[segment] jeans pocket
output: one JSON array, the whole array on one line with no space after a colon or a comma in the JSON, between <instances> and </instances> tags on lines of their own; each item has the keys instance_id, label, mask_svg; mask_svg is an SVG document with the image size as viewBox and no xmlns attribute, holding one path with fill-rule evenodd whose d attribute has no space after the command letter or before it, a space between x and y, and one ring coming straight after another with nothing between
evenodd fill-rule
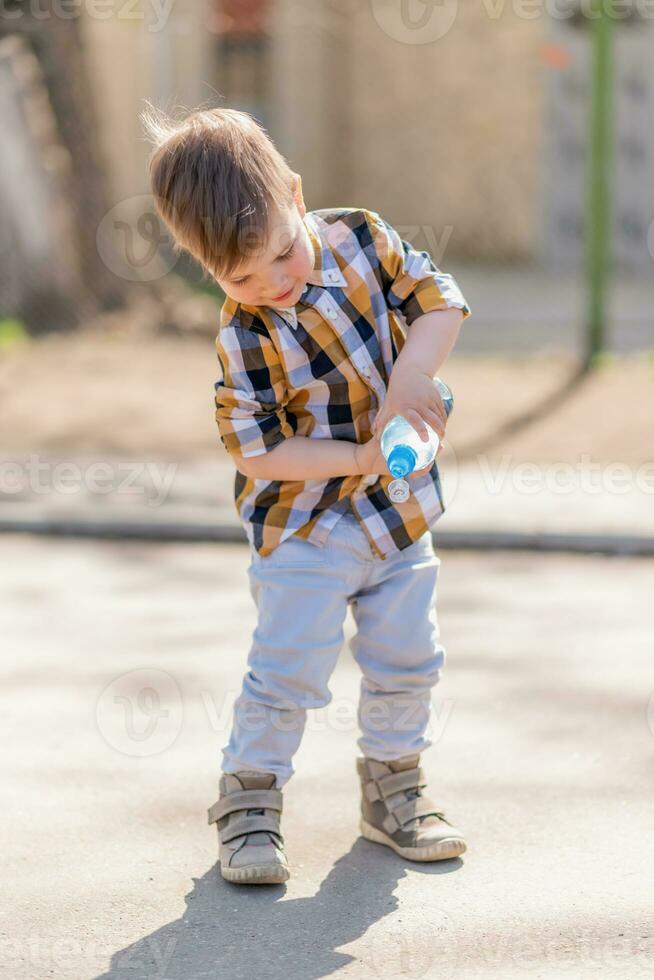
<instances>
[{"instance_id":1,"label":"jeans pocket","mask_svg":"<svg viewBox=\"0 0 654 980\"><path fill-rule=\"evenodd\" d=\"M324 567L328 564L327 549L294 535L292 535L275 548L271 554L262 560L266 563L285 568L319 568Z\"/></svg>"}]
</instances>

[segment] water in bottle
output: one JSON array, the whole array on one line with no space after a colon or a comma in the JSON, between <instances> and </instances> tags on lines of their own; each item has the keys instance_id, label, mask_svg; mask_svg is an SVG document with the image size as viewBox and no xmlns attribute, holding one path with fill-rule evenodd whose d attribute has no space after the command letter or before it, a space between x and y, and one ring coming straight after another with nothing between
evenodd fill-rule
<instances>
[{"instance_id":1,"label":"water in bottle","mask_svg":"<svg viewBox=\"0 0 654 980\"><path fill-rule=\"evenodd\" d=\"M424 422L429 436L426 442L402 415L395 415L385 426L380 439L380 447L390 472L395 479L388 485L388 496L394 502L405 502L411 493L408 481L404 478L417 469L421 469L429 465L434 459L439 448L440 442L438 435L428 423ZM451 390L441 379L435 377L434 382L440 393L447 415L450 415L453 405L453 398Z\"/></svg>"}]
</instances>

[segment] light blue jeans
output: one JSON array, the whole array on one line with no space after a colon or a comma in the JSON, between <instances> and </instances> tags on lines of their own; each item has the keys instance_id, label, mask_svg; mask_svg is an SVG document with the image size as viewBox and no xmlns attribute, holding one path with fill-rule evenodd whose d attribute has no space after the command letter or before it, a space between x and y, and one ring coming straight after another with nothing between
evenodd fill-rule
<instances>
[{"instance_id":1,"label":"light blue jeans","mask_svg":"<svg viewBox=\"0 0 654 980\"><path fill-rule=\"evenodd\" d=\"M421 752L432 744L427 735L431 706L431 690L438 681L447 654L439 641L435 591L440 560L435 554L430 531L400 553L382 560L374 553L355 515L349 509L334 525L323 547L293 536L263 558L251 548L250 589L259 612L241 692L235 702L230 742L223 748L223 772L250 769L276 773L279 788L293 776L292 758L299 747L306 724L306 710L327 705L332 699L328 684L344 642L343 626L349 602L358 631L352 641L352 653L362 672L357 721L362 734L357 743L363 755L380 760L391 760Z\"/></svg>"}]
</instances>

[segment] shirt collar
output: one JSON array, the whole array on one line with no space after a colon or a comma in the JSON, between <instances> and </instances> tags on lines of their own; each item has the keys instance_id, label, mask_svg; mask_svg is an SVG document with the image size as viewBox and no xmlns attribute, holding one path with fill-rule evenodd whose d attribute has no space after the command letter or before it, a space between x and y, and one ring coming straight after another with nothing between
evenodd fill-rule
<instances>
[{"instance_id":1,"label":"shirt collar","mask_svg":"<svg viewBox=\"0 0 654 980\"><path fill-rule=\"evenodd\" d=\"M312 213L308 213L304 216L303 221L311 241L314 253L314 268L307 280L309 284L327 287L342 286L346 285L347 281L340 269L326 236L326 232L321 229Z\"/></svg>"},{"instance_id":2,"label":"shirt collar","mask_svg":"<svg viewBox=\"0 0 654 980\"><path fill-rule=\"evenodd\" d=\"M277 309L271 310L272 313L281 317L287 324L293 328L297 328L298 323L297 314L294 306L289 308Z\"/></svg>"}]
</instances>

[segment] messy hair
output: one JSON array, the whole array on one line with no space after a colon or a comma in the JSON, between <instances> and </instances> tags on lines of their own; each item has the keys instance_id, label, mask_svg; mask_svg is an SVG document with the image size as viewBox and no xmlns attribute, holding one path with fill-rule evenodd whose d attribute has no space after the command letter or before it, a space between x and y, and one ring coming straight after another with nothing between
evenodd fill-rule
<instances>
[{"instance_id":1,"label":"messy hair","mask_svg":"<svg viewBox=\"0 0 654 980\"><path fill-rule=\"evenodd\" d=\"M276 211L292 205L296 176L260 124L249 113L225 108L196 109L185 117L176 119L147 102L140 118L147 136L153 146L148 165L148 173L156 210L172 234L174 252L186 250L201 264L205 275L230 277L248 256L265 247L270 219Z\"/></svg>"}]
</instances>

